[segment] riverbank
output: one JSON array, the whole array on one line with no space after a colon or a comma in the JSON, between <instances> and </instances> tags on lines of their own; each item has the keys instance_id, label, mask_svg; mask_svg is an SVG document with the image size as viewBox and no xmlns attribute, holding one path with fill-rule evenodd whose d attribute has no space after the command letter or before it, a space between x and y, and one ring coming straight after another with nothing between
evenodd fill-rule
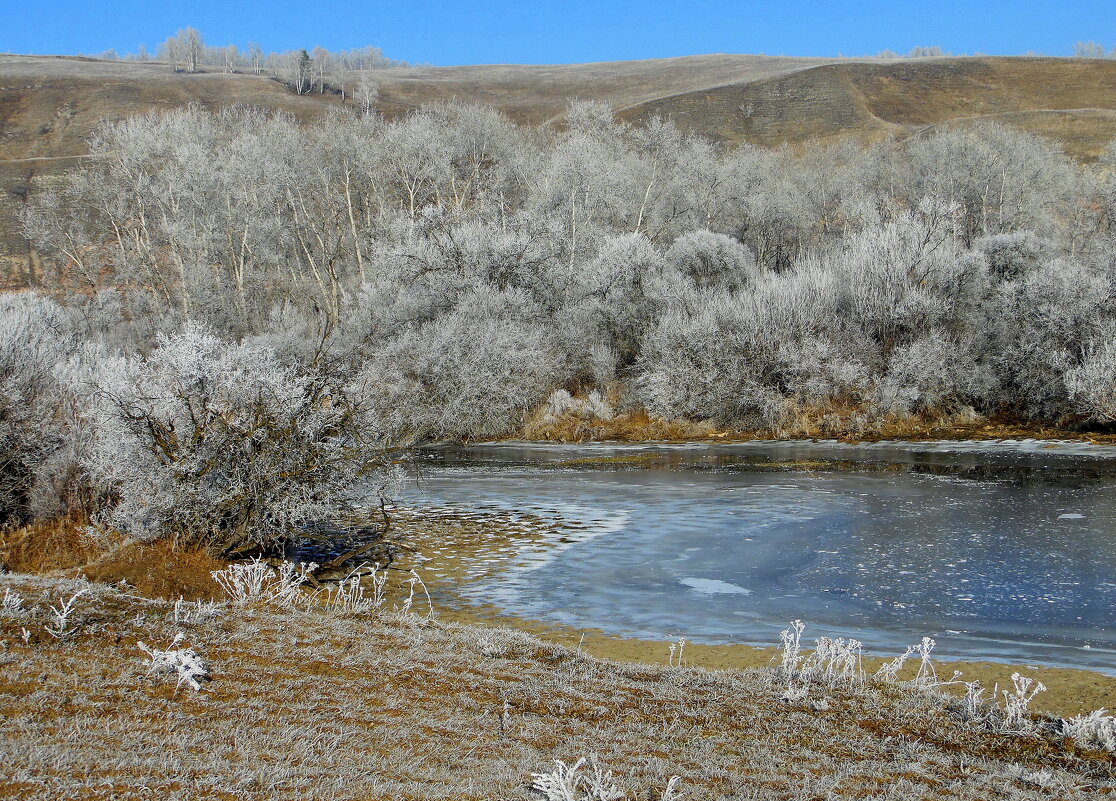
<instances>
[{"instance_id":1,"label":"riverbank","mask_svg":"<svg viewBox=\"0 0 1116 801\"><path fill-rule=\"evenodd\" d=\"M721 671L601 660L511 629L462 625L419 615L231 604L175 605L114 587L58 578L0 575L0 585L21 603L0 613L0 799L162 799L543 799L530 788L536 775L593 754L622 798L661 798L674 777L675 798L784 800L804 798L1087 799L1116 793L1114 757L1047 734L1007 737L963 716L951 703L905 683L807 683L805 695L788 696L785 683L773 671ZM206 667L197 690L151 668L151 649L189 649ZM53 612L73 597L72 610L60 631Z\"/></svg>"},{"instance_id":2,"label":"riverbank","mask_svg":"<svg viewBox=\"0 0 1116 801\"><path fill-rule=\"evenodd\" d=\"M798 417L791 423L779 429L763 428L745 429L721 426L711 421L657 418L642 410L618 414L606 419L569 413L549 418L543 411L537 412L521 431L511 438L531 441L575 443L610 442L648 443L653 442L721 443L763 441L831 439L847 443L893 441L924 442L931 441L991 441L1038 440L1080 442L1101 445L1116 445L1116 431L1097 429L1087 430L1002 418L986 418L974 414L892 417L869 424L864 423L854 409L834 414L828 407Z\"/></svg>"},{"instance_id":3,"label":"riverbank","mask_svg":"<svg viewBox=\"0 0 1116 801\"><path fill-rule=\"evenodd\" d=\"M523 631L547 641L609 660L652 665L665 665L670 657L670 642L611 635L595 629L579 629L550 622L515 616L495 606L477 602L475 595L463 596L462 587L490 580L509 567L540 560L564 535L551 521L521 513L511 516L494 511L465 512L453 510L396 510L395 514L396 532L417 550L400 564L420 571L438 600L442 619L473 625L499 625ZM1017 672L1042 682L1048 688L1034 700L1034 708L1048 714L1071 716L1101 708L1116 709L1116 676L1089 670L1028 664L950 659L948 653L937 652L935 662L938 676L946 680L959 670L964 681L979 680L986 689L1011 687L1011 675ZM683 655L687 665L718 670L760 669L770 667L778 656L777 641L767 648L743 644L711 645L687 642ZM896 643L896 654L865 658L865 666L870 672L903 651L906 643ZM911 632L912 643L920 637L919 632Z\"/></svg>"}]
</instances>

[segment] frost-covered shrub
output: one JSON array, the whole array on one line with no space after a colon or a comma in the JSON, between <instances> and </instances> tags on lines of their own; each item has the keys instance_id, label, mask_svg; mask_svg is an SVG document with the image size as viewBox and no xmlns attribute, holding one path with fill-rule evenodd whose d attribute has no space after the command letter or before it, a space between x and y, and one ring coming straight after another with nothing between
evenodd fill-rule
<instances>
[{"instance_id":1,"label":"frost-covered shrub","mask_svg":"<svg viewBox=\"0 0 1116 801\"><path fill-rule=\"evenodd\" d=\"M712 419L725 423L772 425L777 421L784 396L773 382L778 368L775 333L764 324L764 311L752 297L736 298L718 296L711 299L694 314L681 310L668 310L643 339L635 380L635 395L648 410L659 416Z\"/></svg>"},{"instance_id":2,"label":"frost-covered shrub","mask_svg":"<svg viewBox=\"0 0 1116 801\"><path fill-rule=\"evenodd\" d=\"M637 398L656 414L671 417L709 418L727 424L774 426L780 423L787 400L793 397L807 403L860 392L866 379L864 360L842 330L824 331L822 322L833 319L836 300L830 273L795 272L767 275L749 291L737 293L707 293L694 309L674 308L667 310L644 338L634 381Z\"/></svg>"},{"instance_id":3,"label":"frost-covered shrub","mask_svg":"<svg viewBox=\"0 0 1116 801\"><path fill-rule=\"evenodd\" d=\"M666 261L683 276L699 288L739 290L755 282L760 272L752 253L745 245L730 237L705 230L697 230L685 234L677 238L665 254Z\"/></svg>"},{"instance_id":4,"label":"frost-covered shrub","mask_svg":"<svg viewBox=\"0 0 1116 801\"><path fill-rule=\"evenodd\" d=\"M663 256L646 237L640 234L626 234L607 239L595 258L587 264L579 278L578 304L586 310L587 323L603 334L605 344L620 355L622 360L630 361L638 351L640 337L653 319L656 303L652 288L664 274L666 266Z\"/></svg>"},{"instance_id":5,"label":"frost-covered shrub","mask_svg":"<svg viewBox=\"0 0 1116 801\"><path fill-rule=\"evenodd\" d=\"M881 397L889 411L915 412L932 409L944 410L961 405L975 406L984 403L995 385L995 377L990 367L980 362L967 342L954 340L940 330L935 330L909 344L897 348L892 352L881 391Z\"/></svg>"},{"instance_id":6,"label":"frost-covered shrub","mask_svg":"<svg viewBox=\"0 0 1116 801\"><path fill-rule=\"evenodd\" d=\"M1089 420L1107 423L1116 421L1116 326L1108 326L1101 335L1086 346L1081 364L1065 373L1066 387L1075 410Z\"/></svg>"},{"instance_id":7,"label":"frost-covered shrub","mask_svg":"<svg viewBox=\"0 0 1116 801\"><path fill-rule=\"evenodd\" d=\"M799 270L831 275L828 279L835 305L832 311L855 325L877 345L881 356L886 359L892 348L915 339L938 327L965 325L988 293L987 267L981 254L960 249L947 230L935 223L933 206L927 206L921 216L905 215L886 225L867 229L850 237L843 248L815 265L806 262Z\"/></svg>"},{"instance_id":8,"label":"frost-covered shrub","mask_svg":"<svg viewBox=\"0 0 1116 801\"><path fill-rule=\"evenodd\" d=\"M583 397L576 397L564 389L558 389L549 397L543 410L542 423L553 423L568 415L587 420L611 420L614 415L613 409L597 390L593 390Z\"/></svg>"},{"instance_id":9,"label":"frost-covered shrub","mask_svg":"<svg viewBox=\"0 0 1116 801\"><path fill-rule=\"evenodd\" d=\"M536 297L548 289L539 285L541 277L547 274L551 255L540 239L522 228L470 218L461 220L431 208L423 214L418 223L399 231L400 240L389 252L376 257L376 263L393 262L405 284L422 283L443 297L450 298L486 284L500 290L518 288L526 290Z\"/></svg>"},{"instance_id":10,"label":"frost-covered shrub","mask_svg":"<svg viewBox=\"0 0 1116 801\"><path fill-rule=\"evenodd\" d=\"M97 436L89 467L95 476L111 488L117 500L105 515L106 521L142 541L167 536L225 553L279 549L303 522L328 515L341 503L361 472L377 456L375 432L357 394L334 367L296 367L282 364L271 349L224 342L192 323L173 336L164 337L148 357L103 364L97 380L97 401L92 411Z\"/></svg>"},{"instance_id":11,"label":"frost-covered shrub","mask_svg":"<svg viewBox=\"0 0 1116 801\"><path fill-rule=\"evenodd\" d=\"M839 341L827 334L784 343L779 346L778 357L782 365L786 392L798 401L810 405L818 405L837 399L859 403L870 395L874 382L871 368L855 355L858 348L850 346L848 341Z\"/></svg>"},{"instance_id":12,"label":"frost-covered shrub","mask_svg":"<svg viewBox=\"0 0 1116 801\"><path fill-rule=\"evenodd\" d=\"M999 281L1012 280L1022 277L1036 267L1053 249L1052 244L1032 231L1018 231L982 237L973 243L973 248L985 255L991 272Z\"/></svg>"},{"instance_id":13,"label":"frost-covered shrub","mask_svg":"<svg viewBox=\"0 0 1116 801\"><path fill-rule=\"evenodd\" d=\"M996 327L996 338L992 346L990 360L995 367L1003 390L1002 401L1031 416L1058 419L1073 411L1066 374L1082 366L1086 351L1113 317L1113 281L1101 271L1076 261L1054 260L1041 266L1023 278L1002 285L991 318ZM1104 352L1102 348L1091 352L1095 361L1073 379L1076 401L1088 403L1087 380L1097 369L1103 373Z\"/></svg>"},{"instance_id":14,"label":"frost-covered shrub","mask_svg":"<svg viewBox=\"0 0 1116 801\"><path fill-rule=\"evenodd\" d=\"M62 414L63 394L56 371L76 346L67 312L52 300L33 294L0 294L0 526L28 520L33 514L33 493L39 475L65 440L65 420Z\"/></svg>"},{"instance_id":15,"label":"frost-covered shrub","mask_svg":"<svg viewBox=\"0 0 1116 801\"><path fill-rule=\"evenodd\" d=\"M1030 678L1014 672L1011 676L1013 686L1011 690L1002 689L1004 718L1001 729L1006 733L1028 733L1034 730L1035 724L1030 718L1028 712L1030 704L1037 695L1046 689L1045 685Z\"/></svg>"},{"instance_id":16,"label":"frost-covered shrub","mask_svg":"<svg viewBox=\"0 0 1116 801\"><path fill-rule=\"evenodd\" d=\"M364 377L374 411L394 436L415 440L495 436L511 431L521 423L527 411L541 403L562 376L562 363L532 302L520 291L498 292L483 290L463 299L453 311L437 319L409 329L372 355L365 366Z\"/></svg>"}]
</instances>

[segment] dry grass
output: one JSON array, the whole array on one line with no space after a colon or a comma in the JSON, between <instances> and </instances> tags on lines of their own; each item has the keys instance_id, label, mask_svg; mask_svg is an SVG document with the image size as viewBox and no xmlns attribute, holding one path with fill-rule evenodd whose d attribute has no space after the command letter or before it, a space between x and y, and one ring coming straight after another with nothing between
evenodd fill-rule
<instances>
[{"instance_id":1,"label":"dry grass","mask_svg":"<svg viewBox=\"0 0 1116 801\"><path fill-rule=\"evenodd\" d=\"M105 548L82 532L89 523L86 517L74 515L53 520L41 521L9 530L0 530L0 564L13 571L37 573L82 566L104 554Z\"/></svg>"},{"instance_id":2,"label":"dry grass","mask_svg":"<svg viewBox=\"0 0 1116 801\"><path fill-rule=\"evenodd\" d=\"M209 555L203 549L177 550L168 538L149 544L133 544L117 549L82 567L76 573L94 581L113 584L124 583L146 597L174 600L180 598L190 601L220 599L223 593L210 574L214 571L223 569L228 563Z\"/></svg>"},{"instance_id":3,"label":"dry grass","mask_svg":"<svg viewBox=\"0 0 1116 801\"><path fill-rule=\"evenodd\" d=\"M0 565L11 571L38 574L60 572L73 577L83 577L103 583L124 584L151 598L198 600L219 598L223 594L209 573L227 566L227 562L216 559L199 550L176 549L171 540L166 539L147 544L131 542L116 532L90 526L87 518L81 515L72 515L53 520L41 521L22 527L0 532Z\"/></svg>"},{"instance_id":4,"label":"dry grass","mask_svg":"<svg viewBox=\"0 0 1116 801\"><path fill-rule=\"evenodd\" d=\"M556 419L549 418L540 410L527 423L521 433L522 437L530 440L560 442L617 441L635 442L646 441L685 441L714 439L727 435L712 423L704 421L669 420L651 416L643 409L615 416L611 419L587 419L576 414L566 414Z\"/></svg>"},{"instance_id":5,"label":"dry grass","mask_svg":"<svg viewBox=\"0 0 1116 801\"><path fill-rule=\"evenodd\" d=\"M1116 133L1116 102L1116 61L1036 58L986 58L981 57L868 64L860 63L829 64L753 82L744 82L662 98L625 110L622 117L639 123L658 113L672 118L679 126L727 143L749 142L771 146L856 136L867 141L894 134L905 135L952 120L992 117L1060 140L1074 157L1093 160ZM1047 112L1060 112L1056 120Z\"/></svg>"},{"instance_id":6,"label":"dry grass","mask_svg":"<svg viewBox=\"0 0 1116 801\"><path fill-rule=\"evenodd\" d=\"M1057 439L1116 445L1116 432L1063 427L1014 419L1009 416L986 418L970 411L955 413L933 411L909 416L881 416L871 408L849 402L832 401L824 405L792 407L778 428L745 428L719 425L713 422L658 418L641 409L618 415L609 420L591 419L571 413L557 418L547 417L545 406L537 410L514 438L545 442L583 443L592 442L739 442L756 440L829 438L848 442L892 440L926 441L951 440Z\"/></svg>"},{"instance_id":7,"label":"dry grass","mask_svg":"<svg viewBox=\"0 0 1116 801\"><path fill-rule=\"evenodd\" d=\"M961 722L941 701L898 687L815 688L809 703L786 704L771 673L625 665L600 661L514 631L452 625L410 617L343 616L325 612L223 607L211 621L176 626L171 604L145 601L104 586L84 586L41 578L4 576L0 583L24 595L30 612L0 619L0 728L0 798L381 799L528 799L532 773L594 752L631 798L646 798L676 773L688 799L1088 799L1116 793L1113 758L1044 737L1007 738ZM137 641L165 648L179 629L208 663L213 678L198 692L175 688L173 678L148 675ZM78 600L74 636L59 640L42 634L45 607L81 587L88 591Z\"/></svg>"}]
</instances>

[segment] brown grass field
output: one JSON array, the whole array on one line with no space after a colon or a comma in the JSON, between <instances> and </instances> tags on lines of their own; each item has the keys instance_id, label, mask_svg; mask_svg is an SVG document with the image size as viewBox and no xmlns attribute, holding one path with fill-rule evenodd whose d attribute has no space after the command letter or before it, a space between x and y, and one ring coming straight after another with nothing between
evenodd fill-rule
<instances>
[{"instance_id":1,"label":"brown grass field","mask_svg":"<svg viewBox=\"0 0 1116 801\"><path fill-rule=\"evenodd\" d=\"M900 683L816 684L803 701L782 701L783 684L771 670L713 670L604 661L518 631L454 624L423 616L221 604L196 613L142 597L134 589L9 573L0 584L23 599L22 611L0 613L0 799L540 799L530 788L532 774L593 753L628 799L658 799L673 775L684 799L1093 799L1116 793L1114 758L1050 735L1006 736L962 720L950 700ZM211 676L198 692L149 670L138 642L167 649L177 633L206 660ZM49 608L81 590L66 634L49 635Z\"/></svg>"},{"instance_id":2,"label":"brown grass field","mask_svg":"<svg viewBox=\"0 0 1116 801\"><path fill-rule=\"evenodd\" d=\"M386 604L377 611L341 612L312 603L295 607L229 603L210 573L226 565L200 554L82 534L80 519L0 535L0 560L27 572L0 573L0 598L13 592L22 603L0 606L0 799L533 799L532 774L594 754L627 799L659 799L674 775L682 798L805 801L816 799L1082 800L1116 795L1116 758L1059 736L1055 715L1075 715L1116 699L1116 679L1084 671L1020 668L1051 687L1035 704L1035 732L1007 736L962 715L955 691L918 689L908 667L897 682L811 682L805 699L785 700L786 681L775 673L776 649L688 644L684 667L667 665L667 644L626 640L499 616L491 610L455 603L453 589L554 540L546 522L485 513L420 515L400 509L394 515L396 530L415 549L390 576ZM211 674L198 692L150 670L139 642L167 649L178 635L205 660ZM422 601L411 615L396 612L412 565L423 571L435 598L431 616ZM963 669L966 679L1005 684L1011 665L937 663L939 677ZM63 632L51 612L80 591ZM182 597L218 603L174 605ZM865 659L870 674L882 661Z\"/></svg>"}]
</instances>

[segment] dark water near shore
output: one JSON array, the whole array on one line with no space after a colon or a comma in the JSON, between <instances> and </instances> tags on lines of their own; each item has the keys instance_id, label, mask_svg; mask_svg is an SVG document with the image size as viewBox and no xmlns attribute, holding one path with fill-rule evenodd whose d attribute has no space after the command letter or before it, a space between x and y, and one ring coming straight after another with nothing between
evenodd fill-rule
<instances>
[{"instance_id":1,"label":"dark water near shore","mask_svg":"<svg viewBox=\"0 0 1116 801\"><path fill-rule=\"evenodd\" d=\"M925 444L749 443L738 445L631 446L510 444L429 449L420 458L421 481L409 483L401 500L410 506L527 512L561 524L562 533L546 551L512 565L498 578L461 588L467 599L495 604L512 614L644 638L686 638L711 643L778 644L778 632L796 617L807 622L807 636L856 636L872 651L891 654L927 635L938 640L937 656L953 659L991 659L1116 670L1116 449L1061 444Z\"/></svg>"}]
</instances>

